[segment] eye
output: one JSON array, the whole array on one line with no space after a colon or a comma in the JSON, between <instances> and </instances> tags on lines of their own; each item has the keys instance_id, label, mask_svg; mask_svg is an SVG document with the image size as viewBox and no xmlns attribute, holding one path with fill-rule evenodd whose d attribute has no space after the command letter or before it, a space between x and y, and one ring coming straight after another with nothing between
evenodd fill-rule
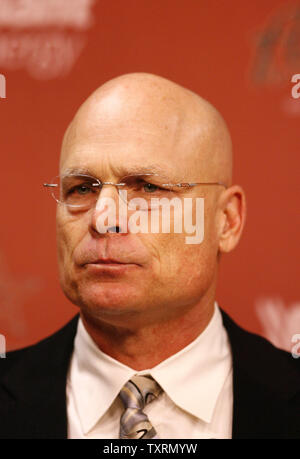
<instances>
[{"instance_id":1,"label":"eye","mask_svg":"<svg viewBox=\"0 0 300 459\"><path fill-rule=\"evenodd\" d=\"M159 186L151 184L152 183L145 183L144 182L143 187L146 192L154 192L158 190L159 188Z\"/></svg>"},{"instance_id":2,"label":"eye","mask_svg":"<svg viewBox=\"0 0 300 459\"><path fill-rule=\"evenodd\" d=\"M95 191L92 186L91 184L83 184L72 187L68 192L68 194L74 194L85 195L90 193L94 193Z\"/></svg>"},{"instance_id":3,"label":"eye","mask_svg":"<svg viewBox=\"0 0 300 459\"><path fill-rule=\"evenodd\" d=\"M80 194L86 194L90 192L91 190L90 186L80 185L82 186L78 186L77 188L77 192Z\"/></svg>"}]
</instances>

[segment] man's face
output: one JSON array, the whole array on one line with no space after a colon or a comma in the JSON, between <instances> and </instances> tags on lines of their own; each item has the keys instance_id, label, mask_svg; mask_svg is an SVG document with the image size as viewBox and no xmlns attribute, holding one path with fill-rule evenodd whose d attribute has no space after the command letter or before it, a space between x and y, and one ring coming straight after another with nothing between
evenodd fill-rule
<instances>
[{"instance_id":1,"label":"man's face","mask_svg":"<svg viewBox=\"0 0 300 459\"><path fill-rule=\"evenodd\" d=\"M97 230L97 220L100 210L95 206L88 210L74 211L59 203L57 210L57 238L60 279L63 290L70 300L91 314L106 321L123 321L125 312L137 323L156 321L177 316L203 299L213 297L216 277L218 244L216 225L218 188L199 186L181 196L204 197L204 241L200 244L186 244L186 233L136 233L112 233L100 234ZM104 181L119 182L122 177L139 169L152 171L155 166L160 167L172 182L199 182L212 181L203 167L198 167L201 154L196 155L196 144L180 132L180 124L177 118L158 113L154 117L151 109L143 116L134 110L128 115L108 96L97 108L85 108L73 125L64 142L59 174L63 174L68 170L85 170L91 175ZM118 203L117 189L112 186L104 186L99 197L111 197ZM123 263L118 265L98 263L103 257Z\"/></svg>"}]
</instances>

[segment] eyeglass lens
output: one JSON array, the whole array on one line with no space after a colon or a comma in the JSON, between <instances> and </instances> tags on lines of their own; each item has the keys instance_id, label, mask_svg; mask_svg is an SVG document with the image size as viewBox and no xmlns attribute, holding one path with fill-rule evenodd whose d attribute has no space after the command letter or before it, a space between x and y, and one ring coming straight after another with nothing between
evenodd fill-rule
<instances>
[{"instance_id":1,"label":"eyeglass lens","mask_svg":"<svg viewBox=\"0 0 300 459\"><path fill-rule=\"evenodd\" d=\"M102 183L98 179L84 175L66 175L68 176L59 177L53 182L59 186L51 188L54 197L57 201L65 204L70 207L87 208L94 206L98 199L102 187ZM127 204L138 198L144 200L145 203L152 208L157 205L155 198L160 199L165 197L172 198L177 187L169 183L170 181L165 177L154 175L131 175L122 178L116 185L121 192L120 196Z\"/></svg>"}]
</instances>

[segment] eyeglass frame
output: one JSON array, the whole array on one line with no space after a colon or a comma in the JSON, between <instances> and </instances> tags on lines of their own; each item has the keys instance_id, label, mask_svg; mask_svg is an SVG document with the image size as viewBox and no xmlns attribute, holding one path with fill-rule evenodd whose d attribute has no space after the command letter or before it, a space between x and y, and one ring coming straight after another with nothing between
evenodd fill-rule
<instances>
[{"instance_id":1,"label":"eyeglass frame","mask_svg":"<svg viewBox=\"0 0 300 459\"><path fill-rule=\"evenodd\" d=\"M90 178L94 180L99 183L92 183L92 186L96 187L100 187L100 193L103 185L111 185L117 187L118 191L118 195L120 196L119 192L121 187L126 185L126 183L117 183L106 181L101 182L97 177L91 176L87 174L73 173L75 174L66 174L61 176L59 175L54 178L68 177L72 176L81 177L86 177ZM218 181L219 182L187 182L169 183L165 183L156 186L175 186L181 188L189 188L194 187L200 185L207 185L222 186L227 190L228 186L222 182ZM165 178L159 174L153 173L143 173L139 174L130 174L122 178L132 177L136 177L155 176ZM85 206L67 204L62 201L57 200L52 193L53 198L57 203L62 204L68 207L75 208L80 208ZM50 188L58 187L60 184L50 183L43 183L43 187ZM127 200L125 204L128 204Z\"/></svg>"}]
</instances>

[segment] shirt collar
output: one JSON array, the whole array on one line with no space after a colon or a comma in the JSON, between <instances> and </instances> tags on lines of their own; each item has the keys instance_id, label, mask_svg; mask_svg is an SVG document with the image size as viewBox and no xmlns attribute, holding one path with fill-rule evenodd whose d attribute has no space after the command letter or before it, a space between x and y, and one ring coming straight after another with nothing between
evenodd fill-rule
<instances>
[{"instance_id":1,"label":"shirt collar","mask_svg":"<svg viewBox=\"0 0 300 459\"><path fill-rule=\"evenodd\" d=\"M84 434L86 434L98 421L111 405L123 386L137 371L130 368L101 351L97 346L86 330L80 317L74 343L74 351L72 357L68 381L68 383L71 388L77 410Z\"/></svg>"},{"instance_id":2,"label":"shirt collar","mask_svg":"<svg viewBox=\"0 0 300 459\"><path fill-rule=\"evenodd\" d=\"M69 379L73 393L76 406L84 433L89 431L109 408L119 393L124 384L135 374L150 374L160 385L171 400L179 407L206 422L210 422L213 414L214 408L223 385L232 365L230 347L226 331L223 326L222 317L218 306L215 301L214 314L204 331L189 345L151 369L138 372L107 355L100 350L89 335L80 319L79 320L70 370Z\"/></svg>"}]
</instances>

